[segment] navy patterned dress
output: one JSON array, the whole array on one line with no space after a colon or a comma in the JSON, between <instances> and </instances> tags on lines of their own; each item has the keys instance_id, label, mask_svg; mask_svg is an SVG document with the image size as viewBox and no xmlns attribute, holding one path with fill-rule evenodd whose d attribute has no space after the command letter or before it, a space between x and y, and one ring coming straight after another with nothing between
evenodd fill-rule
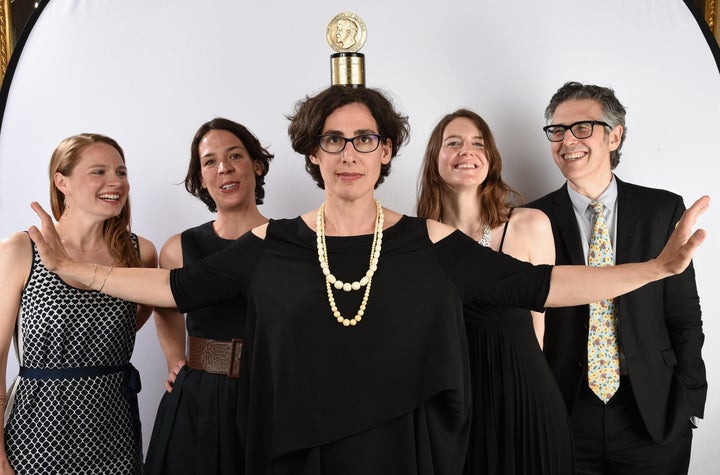
<instances>
[{"instance_id":1,"label":"navy patterned dress","mask_svg":"<svg viewBox=\"0 0 720 475\"><path fill-rule=\"evenodd\" d=\"M23 291L15 338L21 372L13 384L6 411L5 446L10 464L17 475L58 473L67 474L137 474L142 472L142 451L136 394L139 389L139 378L130 361L134 345L137 313L135 303L108 296L96 291L77 289L67 284L43 265L33 244L33 262L27 285Z\"/></svg>"}]
</instances>

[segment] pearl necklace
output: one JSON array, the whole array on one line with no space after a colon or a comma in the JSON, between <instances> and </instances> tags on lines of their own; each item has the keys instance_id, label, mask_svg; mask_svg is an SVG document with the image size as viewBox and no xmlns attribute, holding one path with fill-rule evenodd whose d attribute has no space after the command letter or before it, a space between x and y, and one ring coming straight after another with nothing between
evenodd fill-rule
<instances>
[{"instance_id":1,"label":"pearl necklace","mask_svg":"<svg viewBox=\"0 0 720 475\"><path fill-rule=\"evenodd\" d=\"M491 229L488 224L484 224L483 234L482 238L478 241L479 244L486 247L490 247L491 243Z\"/></svg>"},{"instance_id":2,"label":"pearl necklace","mask_svg":"<svg viewBox=\"0 0 720 475\"><path fill-rule=\"evenodd\" d=\"M372 278L378 267L383 235L384 217L382 208L378 200L375 200L376 210L375 227L369 262L369 268L361 280L349 283L339 280L331 273L328 260L325 233L324 202L318 210L316 221L316 231L318 255L320 266L325 278L328 301L334 318L344 326L354 326L361 321L365 311L371 288ZM333 294L333 287L338 290L342 289L347 292L365 287L365 291L359 308L355 316L351 319L345 318L338 309Z\"/></svg>"}]
</instances>

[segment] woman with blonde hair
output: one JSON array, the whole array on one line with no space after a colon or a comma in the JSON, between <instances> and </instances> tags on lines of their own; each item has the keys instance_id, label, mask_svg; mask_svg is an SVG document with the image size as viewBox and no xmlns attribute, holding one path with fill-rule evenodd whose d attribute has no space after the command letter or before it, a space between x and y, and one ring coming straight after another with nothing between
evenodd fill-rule
<instances>
[{"instance_id":1,"label":"woman with blonde hair","mask_svg":"<svg viewBox=\"0 0 720 475\"><path fill-rule=\"evenodd\" d=\"M93 278L89 285L54 274L44 266L27 232L14 233L0 243L0 380L5 380L9 347L14 336L20 370L8 396L3 389L0 400L7 405L4 439L0 445L0 473L92 473L137 474L142 472L142 449L137 394L140 388L139 375L130 363L136 332L150 316L151 308L106 295L91 287L104 277L98 267L157 267L157 254L153 243L130 232L129 183L123 150L116 141L104 135L85 133L64 139L53 152L49 168L51 206L60 238L74 260L94 263Z\"/></svg>"}]
</instances>

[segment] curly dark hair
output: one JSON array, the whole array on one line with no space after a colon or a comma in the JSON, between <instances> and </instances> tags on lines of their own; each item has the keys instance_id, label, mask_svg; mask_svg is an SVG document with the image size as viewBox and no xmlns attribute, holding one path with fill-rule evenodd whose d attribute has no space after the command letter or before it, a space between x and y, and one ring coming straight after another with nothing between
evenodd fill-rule
<instances>
[{"instance_id":1,"label":"curly dark hair","mask_svg":"<svg viewBox=\"0 0 720 475\"><path fill-rule=\"evenodd\" d=\"M319 187L323 190L325 185L321 175L319 166L311 162L310 156L315 154L319 148L318 135L322 134L323 128L327 117L340 107L355 103L361 103L367 106L376 122L378 127L378 133L386 140L390 141L392 149L391 158L396 156L400 148L409 138L409 127L408 118L396 111L391 101L379 90L364 87L340 86L331 86L312 97L307 96L296 104L294 114L286 117L291 121L288 130L292 146L295 151L305 156L305 169L313 178ZM381 184L390 171L391 163L381 165L380 175L375 187Z\"/></svg>"},{"instance_id":2,"label":"curly dark hair","mask_svg":"<svg viewBox=\"0 0 720 475\"><path fill-rule=\"evenodd\" d=\"M211 130L225 130L235 135L244 145L253 161L260 164L262 171L260 175L256 175L255 198L256 204L263 204L265 177L269 171L269 162L275 157L264 148L254 134L244 126L231 120L223 118L215 118L200 126L193 139L191 146L191 156L186 177L184 182L186 190L206 204L211 212L217 212L217 207L209 192L202 186L201 167L201 162L198 149L199 144L203 137Z\"/></svg>"}]
</instances>

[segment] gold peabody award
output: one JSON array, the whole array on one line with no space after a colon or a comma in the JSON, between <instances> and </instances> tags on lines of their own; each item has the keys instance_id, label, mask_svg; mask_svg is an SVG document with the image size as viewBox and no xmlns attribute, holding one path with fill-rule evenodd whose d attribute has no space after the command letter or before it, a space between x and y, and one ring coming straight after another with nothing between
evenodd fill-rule
<instances>
[{"instance_id":1,"label":"gold peabody award","mask_svg":"<svg viewBox=\"0 0 720 475\"><path fill-rule=\"evenodd\" d=\"M351 12L345 12L335 15L329 22L326 31L326 38L330 47L337 53L331 54L331 79L332 85L365 86L365 78L364 55L358 52L365 44L367 33L365 24L361 17Z\"/></svg>"}]
</instances>

